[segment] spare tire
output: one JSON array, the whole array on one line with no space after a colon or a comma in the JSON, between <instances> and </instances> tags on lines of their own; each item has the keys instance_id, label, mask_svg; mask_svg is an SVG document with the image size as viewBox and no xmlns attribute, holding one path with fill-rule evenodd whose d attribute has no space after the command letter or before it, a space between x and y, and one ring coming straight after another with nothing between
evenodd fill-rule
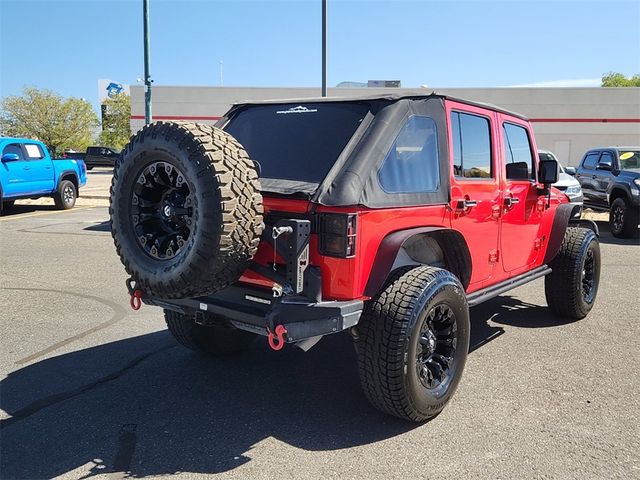
<instances>
[{"instance_id":1,"label":"spare tire","mask_svg":"<svg viewBox=\"0 0 640 480\"><path fill-rule=\"evenodd\" d=\"M132 137L115 166L112 180L110 206L111 230L117 252L126 270L144 294L166 298L184 298L202 295L222 289L238 280L257 249L264 226L262 199L256 166L244 149L231 135L213 126L178 122L156 122L145 127Z\"/></svg>"}]
</instances>

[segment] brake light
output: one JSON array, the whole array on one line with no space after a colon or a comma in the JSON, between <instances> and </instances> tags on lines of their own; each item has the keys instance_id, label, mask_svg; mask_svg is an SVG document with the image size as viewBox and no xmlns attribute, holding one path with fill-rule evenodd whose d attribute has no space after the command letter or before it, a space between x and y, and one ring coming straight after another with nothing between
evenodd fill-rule
<instances>
[{"instance_id":1,"label":"brake light","mask_svg":"<svg viewBox=\"0 0 640 480\"><path fill-rule=\"evenodd\" d=\"M350 258L355 256L356 250L356 214L340 214L324 213L319 215L319 248L320 254L328 256L343 258Z\"/></svg>"}]
</instances>

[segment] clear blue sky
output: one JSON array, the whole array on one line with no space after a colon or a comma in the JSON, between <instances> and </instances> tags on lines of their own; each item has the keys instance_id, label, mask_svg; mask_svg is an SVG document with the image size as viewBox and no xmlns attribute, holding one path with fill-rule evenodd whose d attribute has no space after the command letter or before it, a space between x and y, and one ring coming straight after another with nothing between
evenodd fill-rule
<instances>
[{"instance_id":1,"label":"clear blue sky","mask_svg":"<svg viewBox=\"0 0 640 480\"><path fill-rule=\"evenodd\" d=\"M640 72L640 1L471 1L351 1L329 0L329 86L347 80L400 79L405 87L431 86L438 87L496 86L529 84L558 80L596 79L608 71L619 71L628 75ZM219 85L219 61L224 60L224 86L320 86L321 0L276 1L151 0L151 73L156 85ZM18 94L26 84L97 102L97 78L109 78L132 84L142 75L142 0L0 0L0 95Z\"/></svg>"}]
</instances>

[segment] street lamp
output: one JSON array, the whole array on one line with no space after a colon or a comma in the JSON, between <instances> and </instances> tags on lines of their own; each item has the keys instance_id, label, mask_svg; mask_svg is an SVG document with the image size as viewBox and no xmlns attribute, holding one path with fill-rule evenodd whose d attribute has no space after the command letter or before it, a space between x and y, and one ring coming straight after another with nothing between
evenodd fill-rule
<instances>
[{"instance_id":1,"label":"street lamp","mask_svg":"<svg viewBox=\"0 0 640 480\"><path fill-rule=\"evenodd\" d=\"M152 119L151 96L151 86L152 82L149 70L149 59L150 55L149 46L150 41L149 24L149 0L143 0L143 21L144 43L144 78L145 100L145 124L147 125L151 123Z\"/></svg>"},{"instance_id":2,"label":"street lamp","mask_svg":"<svg viewBox=\"0 0 640 480\"><path fill-rule=\"evenodd\" d=\"M322 0L322 97L327 97L327 0Z\"/></svg>"}]
</instances>

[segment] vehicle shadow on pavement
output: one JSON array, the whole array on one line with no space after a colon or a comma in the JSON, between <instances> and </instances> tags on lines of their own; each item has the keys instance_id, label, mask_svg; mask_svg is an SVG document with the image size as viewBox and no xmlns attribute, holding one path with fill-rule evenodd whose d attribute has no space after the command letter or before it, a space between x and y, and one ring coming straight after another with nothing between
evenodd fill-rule
<instances>
[{"instance_id":1,"label":"vehicle shadow on pavement","mask_svg":"<svg viewBox=\"0 0 640 480\"><path fill-rule=\"evenodd\" d=\"M51 478L84 467L90 470L89 476L118 470L135 477L170 474L177 472L216 473L231 470L251 460L251 451L259 442L276 440L309 451L336 450L380 441L409 431L417 426L382 414L369 405L360 390L352 341L347 334L328 336L308 353L291 347L279 352L270 351L261 337L246 355L222 358L208 358L177 346L167 332L163 331L110 343L42 360L16 371L0 382L0 407L12 417L1 422L2 478Z\"/></svg>"},{"instance_id":2,"label":"vehicle shadow on pavement","mask_svg":"<svg viewBox=\"0 0 640 480\"><path fill-rule=\"evenodd\" d=\"M251 450L262 441L277 441L309 451L334 450L375 443L420 427L385 415L369 406L360 389L352 340L347 334L328 336L306 353L290 346L281 352L270 351L263 338L258 338L247 354L231 357L209 358L179 347L165 330L105 344L46 359L17 370L0 382L0 407L12 417L1 421L2 478L51 478L84 467L90 476L111 472L123 472L134 477L172 474L177 472L218 473L232 470L252 460ZM547 308L527 304L511 297L503 296L472 309L471 351L476 350L504 333L504 329L494 323L525 327L553 326L558 324Z\"/></svg>"},{"instance_id":3,"label":"vehicle shadow on pavement","mask_svg":"<svg viewBox=\"0 0 640 480\"><path fill-rule=\"evenodd\" d=\"M23 204L15 204L9 208L4 208L2 211L2 218L6 217L10 217L16 215L28 213L32 213L38 211L53 211L60 210L55 205L51 205Z\"/></svg>"},{"instance_id":4,"label":"vehicle shadow on pavement","mask_svg":"<svg viewBox=\"0 0 640 480\"><path fill-rule=\"evenodd\" d=\"M514 297L507 295L503 295L475 307L471 310L472 322L480 323L480 319L484 319L484 323L490 328L502 328L489 326L489 322L496 324L525 328L547 328L570 324L578 320L558 316L551 312L547 306L542 306L526 302Z\"/></svg>"}]
</instances>

